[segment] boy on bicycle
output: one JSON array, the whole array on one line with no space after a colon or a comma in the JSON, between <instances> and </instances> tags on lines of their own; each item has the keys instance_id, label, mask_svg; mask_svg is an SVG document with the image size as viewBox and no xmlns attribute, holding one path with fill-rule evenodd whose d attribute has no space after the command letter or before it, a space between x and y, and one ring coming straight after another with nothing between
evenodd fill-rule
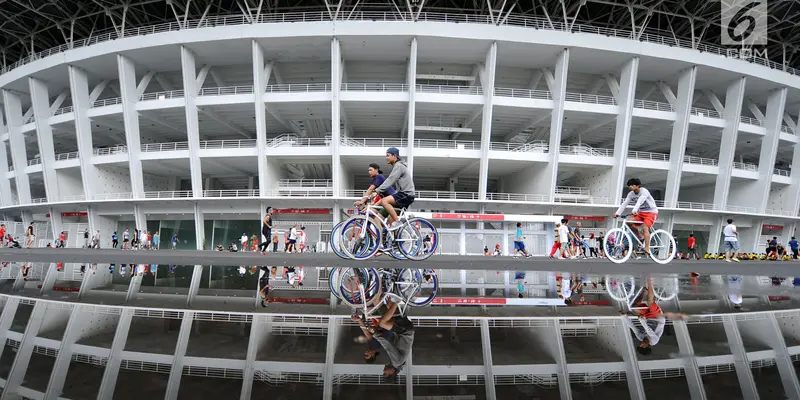
<instances>
[{"instance_id":1,"label":"boy on bicycle","mask_svg":"<svg viewBox=\"0 0 800 400\"><path fill-rule=\"evenodd\" d=\"M651 347L657 344L663 334L666 323L666 318L677 319L685 319L687 315L676 313L665 313L656 302L652 281L648 279L647 288L647 298L645 303L643 292L633 303L634 313L642 327L640 330L629 318L625 318L624 322L633 332L639 342L637 345L637 351L643 355L649 355L652 351ZM626 313L619 313L625 316Z\"/></svg>"},{"instance_id":2,"label":"boy on bicycle","mask_svg":"<svg viewBox=\"0 0 800 400\"><path fill-rule=\"evenodd\" d=\"M626 184L630 190L617 211L611 216L616 219L625 209L628 205L633 204L632 216L632 220L628 222L628 226L637 236L640 241L643 241L645 253L650 254L650 229L657 218L658 212L655 201L649 191L641 186L641 181L637 178L630 178Z\"/></svg>"}]
</instances>

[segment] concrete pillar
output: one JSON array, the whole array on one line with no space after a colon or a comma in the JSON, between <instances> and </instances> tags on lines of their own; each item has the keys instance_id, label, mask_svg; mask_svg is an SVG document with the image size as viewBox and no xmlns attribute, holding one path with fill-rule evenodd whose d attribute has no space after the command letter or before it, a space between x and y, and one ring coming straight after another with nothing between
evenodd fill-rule
<instances>
[{"instance_id":1,"label":"concrete pillar","mask_svg":"<svg viewBox=\"0 0 800 400\"><path fill-rule=\"evenodd\" d=\"M479 67L480 70L481 82L484 94L484 102L482 115L481 138L481 153L479 177L478 200L485 200L488 183L489 159L489 151L491 144L492 116L493 116L493 97L495 82L497 55L497 42L492 42L486 56L485 64Z\"/></svg>"},{"instance_id":2,"label":"concrete pillar","mask_svg":"<svg viewBox=\"0 0 800 400\"><path fill-rule=\"evenodd\" d=\"M415 103L417 67L418 47L417 38L413 37L411 42L407 73L407 81L409 97L407 116L406 128L408 144L406 159L409 173L413 176L414 170L414 152L415 130L416 107Z\"/></svg>"},{"instance_id":3,"label":"concrete pillar","mask_svg":"<svg viewBox=\"0 0 800 400\"><path fill-rule=\"evenodd\" d=\"M14 170L15 181L19 204L31 204L31 196L29 178L25 170L28 161L24 134L20 131L23 124L23 115L21 101L17 94L9 90L3 90L4 111L6 118L6 125L9 136L9 142Z\"/></svg>"},{"instance_id":4,"label":"concrete pillar","mask_svg":"<svg viewBox=\"0 0 800 400\"><path fill-rule=\"evenodd\" d=\"M49 95L49 91L45 82L29 76L28 81L35 118L36 134L42 168L42 173L46 196L48 202L53 202L58 201L60 197L59 190L59 184L54 167L55 159L55 153L53 135L52 129L49 123L49 117L51 116Z\"/></svg>"},{"instance_id":5,"label":"concrete pillar","mask_svg":"<svg viewBox=\"0 0 800 400\"><path fill-rule=\"evenodd\" d=\"M93 144L91 122L88 116L88 111L91 107L87 73L82 69L78 67L70 65L68 69L75 127L79 155L81 178L82 178L84 195L87 200L91 200L91 196L99 192L96 176L98 175L97 168L91 161L93 156Z\"/></svg>"},{"instance_id":6,"label":"concrete pillar","mask_svg":"<svg viewBox=\"0 0 800 400\"><path fill-rule=\"evenodd\" d=\"M719 168L714 191L714 204L718 205L724 210L727 204L736 146L739 126L746 82L746 78L742 77L729 85L726 93L723 117L725 121L720 146L719 160L718 164Z\"/></svg>"},{"instance_id":7,"label":"concrete pillar","mask_svg":"<svg viewBox=\"0 0 800 400\"><path fill-rule=\"evenodd\" d=\"M270 63L265 66L264 54L263 50L256 40L252 40L253 73L254 85L256 133L257 138L259 197L266 197L269 186L268 175L267 171L268 167L266 151L266 142L267 138L266 125L266 111L264 101L264 93L272 72L273 64Z\"/></svg>"},{"instance_id":8,"label":"concrete pillar","mask_svg":"<svg viewBox=\"0 0 800 400\"><path fill-rule=\"evenodd\" d=\"M766 133L762 140L759 161L759 178L755 183L755 190L752 192L754 196L754 204L760 213L764 213L768 204L772 178L774 174L775 163L779 142L787 96L787 88L781 88L775 90L770 93L767 101L767 110L764 123ZM797 211L795 208L795 215Z\"/></svg>"},{"instance_id":9,"label":"concrete pillar","mask_svg":"<svg viewBox=\"0 0 800 400\"><path fill-rule=\"evenodd\" d=\"M141 157L141 139L139 125L139 118L136 107L139 97L137 86L135 66L132 60L126 56L118 54L117 59L120 89L121 93L126 143L128 149L129 165L129 170L131 182L131 188L135 199L142 196L144 192L143 175Z\"/></svg>"},{"instance_id":10,"label":"concrete pillar","mask_svg":"<svg viewBox=\"0 0 800 400\"><path fill-rule=\"evenodd\" d=\"M557 177L564 115L564 111L569 63L570 50L565 48L557 57L555 69L552 82L548 79L548 84L553 100L554 106L551 117L551 123L549 141L549 162L546 168L543 178L536 185L536 191L539 193L547 193L548 202L555 202L555 188L558 182Z\"/></svg>"},{"instance_id":11,"label":"concrete pillar","mask_svg":"<svg viewBox=\"0 0 800 400\"><path fill-rule=\"evenodd\" d=\"M632 122L632 113L638 75L639 61L639 57L634 57L624 65L621 74L619 94L617 99L618 109L614 147L614 164L612 168L611 189L609 193L609 197L614 200L621 199L624 185L626 180L626 167L629 148L631 126Z\"/></svg>"},{"instance_id":12,"label":"concrete pillar","mask_svg":"<svg viewBox=\"0 0 800 400\"><path fill-rule=\"evenodd\" d=\"M202 172L201 161L199 157L200 142L199 131L199 121L196 100L199 89L195 58L194 54L186 46L181 46L181 59L184 94L188 146L190 151L190 172L192 187L192 197L201 199L203 191Z\"/></svg>"},{"instance_id":13,"label":"concrete pillar","mask_svg":"<svg viewBox=\"0 0 800 400\"><path fill-rule=\"evenodd\" d=\"M6 141L0 140L0 206L5 207L14 205L13 197L11 191L10 179L8 177L8 165L7 147ZM0 127L4 126L2 113L0 111Z\"/></svg>"},{"instance_id":14,"label":"concrete pillar","mask_svg":"<svg viewBox=\"0 0 800 400\"><path fill-rule=\"evenodd\" d=\"M670 168L668 172L666 189L664 201L667 207L676 207L679 199L680 186L685 152L689 129L689 122L697 73L697 67L693 66L681 72L678 84L677 104L675 104L676 119L673 125L670 155Z\"/></svg>"},{"instance_id":15,"label":"concrete pillar","mask_svg":"<svg viewBox=\"0 0 800 400\"><path fill-rule=\"evenodd\" d=\"M335 197L341 196L343 187L344 173L340 157L341 135L341 110L340 97L342 78L342 66L341 47L338 38L334 37L331 43L331 73L332 91L331 114L331 144L332 160L331 168L333 183L333 192Z\"/></svg>"}]
</instances>

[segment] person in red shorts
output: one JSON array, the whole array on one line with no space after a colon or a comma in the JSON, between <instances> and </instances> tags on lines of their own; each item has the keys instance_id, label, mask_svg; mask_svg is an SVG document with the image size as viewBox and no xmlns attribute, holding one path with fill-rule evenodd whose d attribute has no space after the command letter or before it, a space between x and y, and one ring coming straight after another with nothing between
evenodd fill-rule
<instances>
[{"instance_id":1,"label":"person in red shorts","mask_svg":"<svg viewBox=\"0 0 800 400\"><path fill-rule=\"evenodd\" d=\"M652 351L651 347L657 344L663 334L667 318L676 319L686 319L686 314L670 313L664 313L655 300L654 292L652 281L648 279L648 283L645 291L634 301L632 310L634 316L636 316L641 327L636 326L630 318L624 319L626 325L632 330L638 341L637 350L641 355L649 355ZM645 302L644 300L645 292L647 297ZM626 315L626 313L620 313Z\"/></svg>"},{"instance_id":2,"label":"person in red shorts","mask_svg":"<svg viewBox=\"0 0 800 400\"><path fill-rule=\"evenodd\" d=\"M627 186L631 189L617 211L612 215L615 219L622 213L628 205L633 204L632 214L632 219L628 222L628 226L637 235L639 240L643 241L645 253L650 253L650 229L657 218L658 212L655 201L649 191L641 186L641 181L637 178L632 178L627 181Z\"/></svg>"}]
</instances>

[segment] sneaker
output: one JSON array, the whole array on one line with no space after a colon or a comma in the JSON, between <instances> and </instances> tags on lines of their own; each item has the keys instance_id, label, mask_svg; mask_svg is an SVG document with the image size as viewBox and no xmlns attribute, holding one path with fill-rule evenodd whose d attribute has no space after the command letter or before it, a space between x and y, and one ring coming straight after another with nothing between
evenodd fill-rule
<instances>
[{"instance_id":1,"label":"sneaker","mask_svg":"<svg viewBox=\"0 0 800 400\"><path fill-rule=\"evenodd\" d=\"M725 261L729 263L733 261L730 259L725 259Z\"/></svg>"},{"instance_id":2,"label":"sneaker","mask_svg":"<svg viewBox=\"0 0 800 400\"><path fill-rule=\"evenodd\" d=\"M739 262L741 261L736 257L733 257L732 260L733 261L738 263Z\"/></svg>"},{"instance_id":3,"label":"sneaker","mask_svg":"<svg viewBox=\"0 0 800 400\"><path fill-rule=\"evenodd\" d=\"M402 227L402 223L398 221L395 221L392 225L388 227L389 232L390 231L394 231L401 227Z\"/></svg>"}]
</instances>

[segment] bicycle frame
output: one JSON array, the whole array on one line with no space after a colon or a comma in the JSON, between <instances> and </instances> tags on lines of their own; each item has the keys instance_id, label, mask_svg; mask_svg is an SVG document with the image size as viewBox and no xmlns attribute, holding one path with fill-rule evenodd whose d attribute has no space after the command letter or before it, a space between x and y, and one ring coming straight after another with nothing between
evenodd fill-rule
<instances>
[{"instance_id":1,"label":"bicycle frame","mask_svg":"<svg viewBox=\"0 0 800 400\"><path fill-rule=\"evenodd\" d=\"M389 300L397 304L400 315L405 315L405 312L410 302L419 291L421 285L416 282L399 282L393 278L392 274L381 268L379 275L390 279L390 286L385 293L382 287L378 290L380 294L367 303L364 293L365 292L363 284L356 275L358 289L362 295L361 297L363 306L362 308L365 319L373 318L382 305ZM415 286L410 295L403 296L394 292L405 293L401 286ZM394 290L397 287L401 288Z\"/></svg>"}]
</instances>

